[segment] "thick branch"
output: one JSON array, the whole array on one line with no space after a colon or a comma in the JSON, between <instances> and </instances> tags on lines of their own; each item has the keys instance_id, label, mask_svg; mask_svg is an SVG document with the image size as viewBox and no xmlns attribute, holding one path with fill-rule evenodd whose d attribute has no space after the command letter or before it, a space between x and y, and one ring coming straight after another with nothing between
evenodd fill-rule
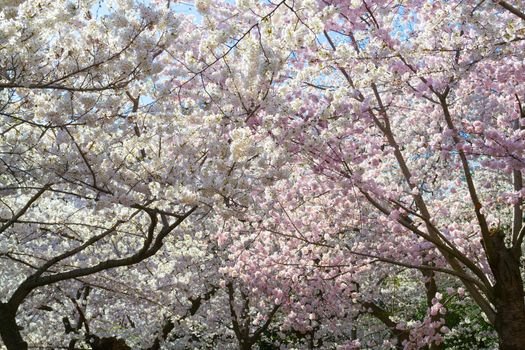
<instances>
[{"instance_id":1,"label":"thick branch","mask_svg":"<svg viewBox=\"0 0 525 350\"><path fill-rule=\"evenodd\" d=\"M503 0L500 0L496 2L497 4L506 10L510 12L521 19L525 21L525 14L517 8L507 2Z\"/></svg>"},{"instance_id":2,"label":"thick branch","mask_svg":"<svg viewBox=\"0 0 525 350\"><path fill-rule=\"evenodd\" d=\"M179 225L192 213L197 209L193 207L182 217L178 219L171 225L164 224L163 227L154 240L154 234L158 221L157 215L149 211L150 223L147 236L141 249L137 252L129 257L118 259L109 259L90 267L79 268L68 271L45 276L40 276L36 277L31 276L27 279L18 287L9 300L9 305L16 309L33 290L38 287L53 284L61 281L85 276L97 273L106 270L124 266L130 266L138 263L154 255L162 247L164 238L174 229Z\"/></svg>"}]
</instances>

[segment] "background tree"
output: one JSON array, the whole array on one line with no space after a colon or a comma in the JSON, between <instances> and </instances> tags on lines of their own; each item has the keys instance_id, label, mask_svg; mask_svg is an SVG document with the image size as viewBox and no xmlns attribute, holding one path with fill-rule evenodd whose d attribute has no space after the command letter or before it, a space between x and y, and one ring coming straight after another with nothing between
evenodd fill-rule
<instances>
[{"instance_id":1,"label":"background tree","mask_svg":"<svg viewBox=\"0 0 525 350\"><path fill-rule=\"evenodd\" d=\"M427 281L429 272L449 274L459 279L496 329L503 350L523 347L521 319L525 316L521 262L523 231L522 193L523 143L520 77L523 16L518 7L505 3L448 3L331 1L316 3L306 1L292 4L285 2L278 15L271 18L263 41L271 47L287 46L293 53L287 68L291 79L275 88L291 102L270 117L271 131L278 143L287 145L291 160L302 166L309 165L332 194L329 206L339 206L346 201L345 217L331 223L336 226L352 226L358 234L346 235L346 246L352 254L426 272L423 276ZM303 219L317 224L322 221L312 213L310 218ZM321 231L312 229L311 235L322 236Z\"/></svg>"}]
</instances>

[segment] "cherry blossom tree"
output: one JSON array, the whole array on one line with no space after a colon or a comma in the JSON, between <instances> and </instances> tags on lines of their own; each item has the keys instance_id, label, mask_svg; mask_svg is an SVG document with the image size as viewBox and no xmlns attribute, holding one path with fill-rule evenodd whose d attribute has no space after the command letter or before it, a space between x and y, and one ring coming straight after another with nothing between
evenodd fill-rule
<instances>
[{"instance_id":1,"label":"cherry blossom tree","mask_svg":"<svg viewBox=\"0 0 525 350\"><path fill-rule=\"evenodd\" d=\"M329 222L343 233L351 230L335 248L362 258L420 271L429 308L429 321L432 328L439 328L441 306L437 296L436 274L445 274L458 279L499 334L501 349L523 348L522 327L525 314L521 265L523 230L522 190L523 148L523 92L521 88L523 13L518 6L505 2L453 2L309 1L265 3L254 1L240 1L232 12L237 16L252 16L251 24L239 38L230 48L234 57L250 47L260 53L254 57L284 57L288 63L272 76L273 88L265 95L270 97L266 104L252 103L258 110L245 109L254 129L265 128L274 142L286 149L287 162L295 164L296 177L283 191L293 190L304 175L303 169L307 165L332 196L322 205L308 208L301 220L322 227L297 227L293 224L280 233L316 246L335 235L318 223ZM205 19L213 23L219 11L210 1L199 1L198 7ZM414 343L439 347L442 339L425 337L424 331ZM319 217L320 208L343 207L343 214L334 219L332 213ZM274 207L283 220L289 220L286 207L279 208L270 200L268 216ZM236 85L240 101L251 94ZM261 61L250 55L253 67ZM205 47L213 56L214 48ZM237 81L234 71L230 81Z\"/></svg>"},{"instance_id":2,"label":"cherry blossom tree","mask_svg":"<svg viewBox=\"0 0 525 350\"><path fill-rule=\"evenodd\" d=\"M161 51L159 33L154 30L166 17L143 6L121 3L121 10L134 11L127 17L114 13L95 20L91 7L95 2L77 4L66 2L19 2L3 8L1 81L2 97L2 237L2 317L0 333L6 346L11 349L27 349L15 319L22 305L35 290L63 281L74 280L116 267L133 265L153 255L162 247L163 241L196 208L177 199L160 210L157 197L147 186L153 182L167 184L169 180L154 181L156 163L164 153L159 149L156 154L145 146L153 140L142 131L147 114L139 114L139 95L145 78L150 78L159 67L155 61ZM176 23L171 20L170 31L176 30Z\"/></svg>"},{"instance_id":3,"label":"cherry blossom tree","mask_svg":"<svg viewBox=\"0 0 525 350\"><path fill-rule=\"evenodd\" d=\"M50 308L42 303L45 294L66 290L61 294L72 301L87 295L86 286L104 286L98 279L118 281L132 286L128 278L112 270L138 264L158 253L171 235L191 231L191 227L180 225L202 205L201 216L217 201L234 200L243 193L224 186L229 181L236 182L229 166L230 144L214 142L223 138L223 129L214 116L204 116L204 108L196 98L189 104L176 99L167 79L176 77L166 71L174 67L165 63L181 54L191 37L182 35L194 27L192 19L180 17L164 6L125 1L91 2L14 1L2 4L2 55L0 84L2 104L1 180L2 292L0 334L7 349L26 349L25 335L34 343L47 336L44 323L20 321ZM85 316L79 314L76 324L66 321L66 333L73 333L86 325ZM146 281L134 284L139 292L145 287ZM180 72L183 79L189 79L189 73ZM22 332L18 322L24 323ZM39 332L30 332L34 326Z\"/></svg>"},{"instance_id":4,"label":"cherry blossom tree","mask_svg":"<svg viewBox=\"0 0 525 350\"><path fill-rule=\"evenodd\" d=\"M2 96L1 191L2 279L0 336L7 349L24 349L30 346L73 347L81 343L95 349L110 345L159 348L170 333L184 331L183 321L196 314L202 304L215 294L219 274L216 259L206 265L209 242L195 249L192 239L198 242L203 230L199 222L210 215L229 215L221 209L248 205L247 189L268 174L264 166L266 150L272 158L272 144L256 148L249 143L255 139L243 123L228 123L227 116L208 107L210 94L202 95L205 73L218 77L212 63L206 64L195 48L206 43L209 27L198 29L192 16L180 15L164 4L121 1L51 2L15 1L1 4L2 28L2 55L0 89ZM195 269L178 283L168 277L170 272L187 273L188 260L201 260ZM260 152L258 167L254 168L250 153ZM135 339L147 329L156 336ZM147 310L150 317L138 317Z\"/></svg>"},{"instance_id":5,"label":"cherry blossom tree","mask_svg":"<svg viewBox=\"0 0 525 350\"><path fill-rule=\"evenodd\" d=\"M63 1L0 1L0 136L0 267L0 336L7 349L25 349L32 346L109 348L239 348L420 349L443 349L460 330L460 321L451 322L455 307L482 311L486 324L497 332L501 349L525 348L525 309L522 269L524 136L523 50L525 19L521 2L336 0L228 1L195 0L192 13L180 13L176 1Z\"/></svg>"},{"instance_id":6,"label":"cherry blossom tree","mask_svg":"<svg viewBox=\"0 0 525 350\"><path fill-rule=\"evenodd\" d=\"M352 254L394 265L420 270L432 293L435 273L452 275L460 281L497 331L502 349L523 348L522 329L525 314L521 268L523 229L522 193L523 145L523 92L520 88L523 16L519 8L506 2L422 2L310 1L290 3L286 2L270 5L242 2L249 10L281 6L278 13L260 30L262 43L290 51L287 79L274 88L290 102L280 106L278 113L259 113L276 142L287 147L290 159L300 167L308 164L333 195L321 208L344 206L344 215L330 222L334 227L351 227L355 233L346 234L344 246ZM306 242L317 244L331 237L330 231L308 227L309 234L290 226L288 233ZM302 223L310 221L315 224L332 219L332 214L318 219L315 206ZM440 339L425 338L427 343L438 346ZM431 322L439 307L429 307ZM281 215L286 220L286 212L282 208Z\"/></svg>"}]
</instances>

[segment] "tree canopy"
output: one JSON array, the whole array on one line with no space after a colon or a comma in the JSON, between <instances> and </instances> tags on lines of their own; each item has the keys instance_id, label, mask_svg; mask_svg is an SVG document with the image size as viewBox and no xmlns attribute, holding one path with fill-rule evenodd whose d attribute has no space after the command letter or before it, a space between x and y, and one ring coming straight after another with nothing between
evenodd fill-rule
<instances>
[{"instance_id":1,"label":"tree canopy","mask_svg":"<svg viewBox=\"0 0 525 350\"><path fill-rule=\"evenodd\" d=\"M479 0L196 0L189 3L165 0L0 0L0 345L9 350L44 349L240 349L407 349L525 349L525 295L523 277L525 134L525 1Z\"/></svg>"}]
</instances>

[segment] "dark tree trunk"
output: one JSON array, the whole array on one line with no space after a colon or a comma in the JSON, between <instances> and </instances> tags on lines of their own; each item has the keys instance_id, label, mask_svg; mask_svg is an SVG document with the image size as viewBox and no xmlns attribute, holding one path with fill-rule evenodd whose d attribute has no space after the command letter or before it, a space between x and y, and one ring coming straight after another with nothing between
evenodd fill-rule
<instances>
[{"instance_id":1,"label":"dark tree trunk","mask_svg":"<svg viewBox=\"0 0 525 350\"><path fill-rule=\"evenodd\" d=\"M239 341L239 350L251 350L252 348L253 343L248 339L242 339L240 340Z\"/></svg>"},{"instance_id":2,"label":"dark tree trunk","mask_svg":"<svg viewBox=\"0 0 525 350\"><path fill-rule=\"evenodd\" d=\"M16 323L16 311L4 303L0 303L0 336L4 344L8 350L28 350L28 345L23 339L17 324Z\"/></svg>"},{"instance_id":3,"label":"dark tree trunk","mask_svg":"<svg viewBox=\"0 0 525 350\"><path fill-rule=\"evenodd\" d=\"M500 345L500 350L518 350L525 349L525 308L523 286L522 278L521 278L518 265L511 269L509 265L504 272L506 276L495 283L495 306L496 310L495 325L494 325L499 337Z\"/></svg>"},{"instance_id":4,"label":"dark tree trunk","mask_svg":"<svg viewBox=\"0 0 525 350\"><path fill-rule=\"evenodd\" d=\"M500 350L520 350L525 349L525 307L523 283L520 268L520 255L511 249L506 247L503 239L503 235L495 233L492 238L495 250L494 256L490 259L491 267L496 282L494 288L494 304L496 311L494 326L499 338Z\"/></svg>"},{"instance_id":5,"label":"dark tree trunk","mask_svg":"<svg viewBox=\"0 0 525 350\"><path fill-rule=\"evenodd\" d=\"M126 344L125 340L119 338L113 337L108 337L100 338L96 336L91 336L88 342L90 343L92 350L131 350L131 348Z\"/></svg>"},{"instance_id":6,"label":"dark tree trunk","mask_svg":"<svg viewBox=\"0 0 525 350\"><path fill-rule=\"evenodd\" d=\"M499 337L500 345L500 350L518 350L525 349L525 308L523 286L523 281L520 274L519 264L509 264L503 259L499 273L499 278L496 278L496 284L494 288L495 296L495 306L496 310L495 325L494 325Z\"/></svg>"}]
</instances>

